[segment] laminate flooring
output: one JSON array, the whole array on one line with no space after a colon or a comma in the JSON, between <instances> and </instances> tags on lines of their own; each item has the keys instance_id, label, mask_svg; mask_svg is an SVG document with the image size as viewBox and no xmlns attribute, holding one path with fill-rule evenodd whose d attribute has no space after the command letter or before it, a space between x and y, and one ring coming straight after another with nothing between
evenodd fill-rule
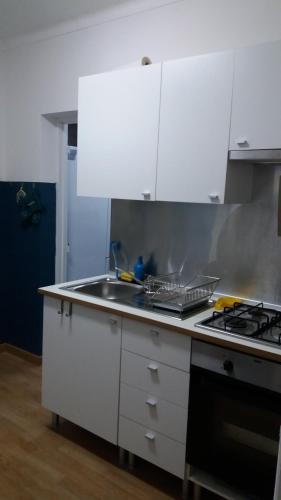
<instances>
[{"instance_id":1,"label":"laminate flooring","mask_svg":"<svg viewBox=\"0 0 281 500\"><path fill-rule=\"evenodd\" d=\"M67 421L63 421L58 433L51 428L50 413L41 407L41 367L33 364L10 353L0 352L0 500L135 500L164 500L181 497L181 481L142 460L138 459L133 473L118 466L118 452L116 447Z\"/></svg>"}]
</instances>

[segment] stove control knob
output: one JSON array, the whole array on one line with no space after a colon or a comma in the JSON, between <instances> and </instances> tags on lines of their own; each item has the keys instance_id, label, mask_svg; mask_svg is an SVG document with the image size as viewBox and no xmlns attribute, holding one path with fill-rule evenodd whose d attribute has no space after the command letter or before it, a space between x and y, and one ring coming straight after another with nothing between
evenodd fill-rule
<instances>
[{"instance_id":1,"label":"stove control knob","mask_svg":"<svg viewBox=\"0 0 281 500\"><path fill-rule=\"evenodd\" d=\"M232 373L234 368L233 363L233 362L229 360L225 360L223 364L223 368L226 372L231 373Z\"/></svg>"}]
</instances>

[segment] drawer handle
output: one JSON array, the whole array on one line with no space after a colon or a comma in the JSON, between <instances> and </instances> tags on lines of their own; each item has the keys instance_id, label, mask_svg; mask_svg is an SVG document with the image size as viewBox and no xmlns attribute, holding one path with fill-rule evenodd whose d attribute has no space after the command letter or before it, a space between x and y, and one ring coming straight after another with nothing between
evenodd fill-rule
<instances>
[{"instance_id":1,"label":"drawer handle","mask_svg":"<svg viewBox=\"0 0 281 500\"><path fill-rule=\"evenodd\" d=\"M151 328L150 333L153 337L158 337L159 335L159 331L152 329Z\"/></svg>"},{"instance_id":2,"label":"drawer handle","mask_svg":"<svg viewBox=\"0 0 281 500\"><path fill-rule=\"evenodd\" d=\"M247 145L248 143L248 141L246 137L244 136L240 136L242 137L239 137L235 140L236 144L240 146Z\"/></svg>"},{"instance_id":3,"label":"drawer handle","mask_svg":"<svg viewBox=\"0 0 281 500\"><path fill-rule=\"evenodd\" d=\"M65 301L61 300L60 305L60 309L57 311L58 315L63 315L64 309L64 302Z\"/></svg>"},{"instance_id":4,"label":"drawer handle","mask_svg":"<svg viewBox=\"0 0 281 500\"><path fill-rule=\"evenodd\" d=\"M147 365L147 368L152 372L157 372L158 370L158 365L154 363L149 363L151 364Z\"/></svg>"},{"instance_id":5,"label":"drawer handle","mask_svg":"<svg viewBox=\"0 0 281 500\"><path fill-rule=\"evenodd\" d=\"M153 398L149 398L146 400L146 404L151 407L156 407L157 403L157 400Z\"/></svg>"},{"instance_id":6,"label":"drawer handle","mask_svg":"<svg viewBox=\"0 0 281 500\"><path fill-rule=\"evenodd\" d=\"M149 441L154 441L155 439L155 435L151 432L147 432L145 435L146 439L151 440Z\"/></svg>"},{"instance_id":7,"label":"drawer handle","mask_svg":"<svg viewBox=\"0 0 281 500\"><path fill-rule=\"evenodd\" d=\"M210 200L216 202L220 201L219 200L219 195L216 193L210 193L209 196Z\"/></svg>"},{"instance_id":8,"label":"drawer handle","mask_svg":"<svg viewBox=\"0 0 281 500\"><path fill-rule=\"evenodd\" d=\"M65 317L69 317L69 319L72 315L72 303L69 303L68 306L68 311L65 313Z\"/></svg>"},{"instance_id":9,"label":"drawer handle","mask_svg":"<svg viewBox=\"0 0 281 500\"><path fill-rule=\"evenodd\" d=\"M151 195L150 191L146 190L141 193L145 201L146 200L150 200L150 197Z\"/></svg>"}]
</instances>

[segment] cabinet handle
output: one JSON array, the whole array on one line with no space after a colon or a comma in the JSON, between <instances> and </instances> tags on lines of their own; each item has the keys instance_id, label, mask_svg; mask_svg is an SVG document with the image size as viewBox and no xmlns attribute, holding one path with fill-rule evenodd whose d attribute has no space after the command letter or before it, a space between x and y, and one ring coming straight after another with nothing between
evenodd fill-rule
<instances>
[{"instance_id":1,"label":"cabinet handle","mask_svg":"<svg viewBox=\"0 0 281 500\"><path fill-rule=\"evenodd\" d=\"M154 441L155 440L155 436L154 433L150 432L148 432L145 434L145 438L151 441Z\"/></svg>"},{"instance_id":2,"label":"cabinet handle","mask_svg":"<svg viewBox=\"0 0 281 500\"><path fill-rule=\"evenodd\" d=\"M242 136L240 137L239 137L235 140L236 144L240 146L247 145L248 145L248 141L246 137Z\"/></svg>"},{"instance_id":3,"label":"cabinet handle","mask_svg":"<svg viewBox=\"0 0 281 500\"><path fill-rule=\"evenodd\" d=\"M57 311L58 315L63 315L64 309L64 302L65 301L61 300L60 305L60 309Z\"/></svg>"},{"instance_id":4,"label":"cabinet handle","mask_svg":"<svg viewBox=\"0 0 281 500\"><path fill-rule=\"evenodd\" d=\"M157 403L157 400L153 398L148 398L145 403L149 406L154 407L156 407Z\"/></svg>"},{"instance_id":5,"label":"cabinet handle","mask_svg":"<svg viewBox=\"0 0 281 500\"><path fill-rule=\"evenodd\" d=\"M109 319L111 325L113 326L117 325L117 319L111 318L110 317L110 321Z\"/></svg>"},{"instance_id":6,"label":"cabinet handle","mask_svg":"<svg viewBox=\"0 0 281 500\"><path fill-rule=\"evenodd\" d=\"M65 313L65 317L71 317L72 315L72 303L69 303L68 306L68 312Z\"/></svg>"},{"instance_id":7,"label":"cabinet handle","mask_svg":"<svg viewBox=\"0 0 281 500\"><path fill-rule=\"evenodd\" d=\"M141 193L144 199L145 200L149 200L151 195L150 191L144 191Z\"/></svg>"},{"instance_id":8,"label":"cabinet handle","mask_svg":"<svg viewBox=\"0 0 281 500\"><path fill-rule=\"evenodd\" d=\"M215 202L219 201L219 195L216 193L210 193L209 196L210 200Z\"/></svg>"},{"instance_id":9,"label":"cabinet handle","mask_svg":"<svg viewBox=\"0 0 281 500\"><path fill-rule=\"evenodd\" d=\"M153 337L158 337L159 335L159 331L152 329L151 328L150 333Z\"/></svg>"},{"instance_id":10,"label":"cabinet handle","mask_svg":"<svg viewBox=\"0 0 281 500\"><path fill-rule=\"evenodd\" d=\"M152 372L157 372L158 370L158 365L154 363L149 363L151 364L147 365L147 368Z\"/></svg>"}]
</instances>

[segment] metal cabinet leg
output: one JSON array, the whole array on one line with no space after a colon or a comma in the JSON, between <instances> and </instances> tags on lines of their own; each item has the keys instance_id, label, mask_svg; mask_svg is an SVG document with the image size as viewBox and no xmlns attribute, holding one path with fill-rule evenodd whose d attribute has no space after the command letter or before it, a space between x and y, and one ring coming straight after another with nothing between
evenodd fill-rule
<instances>
[{"instance_id":1,"label":"metal cabinet leg","mask_svg":"<svg viewBox=\"0 0 281 500\"><path fill-rule=\"evenodd\" d=\"M129 452L128 455L128 463L129 469L133 470L135 463L135 455L133 453Z\"/></svg>"},{"instance_id":2,"label":"metal cabinet leg","mask_svg":"<svg viewBox=\"0 0 281 500\"><path fill-rule=\"evenodd\" d=\"M125 460L125 450L123 448L119 447L119 464L122 468L124 466Z\"/></svg>"},{"instance_id":3,"label":"metal cabinet leg","mask_svg":"<svg viewBox=\"0 0 281 500\"><path fill-rule=\"evenodd\" d=\"M201 496L201 486L197 484L194 484L194 500L200 500Z\"/></svg>"},{"instance_id":4,"label":"metal cabinet leg","mask_svg":"<svg viewBox=\"0 0 281 500\"><path fill-rule=\"evenodd\" d=\"M60 421L60 416L54 413L52 413L52 419L51 423L52 427L54 430L58 430L59 429Z\"/></svg>"}]
</instances>

